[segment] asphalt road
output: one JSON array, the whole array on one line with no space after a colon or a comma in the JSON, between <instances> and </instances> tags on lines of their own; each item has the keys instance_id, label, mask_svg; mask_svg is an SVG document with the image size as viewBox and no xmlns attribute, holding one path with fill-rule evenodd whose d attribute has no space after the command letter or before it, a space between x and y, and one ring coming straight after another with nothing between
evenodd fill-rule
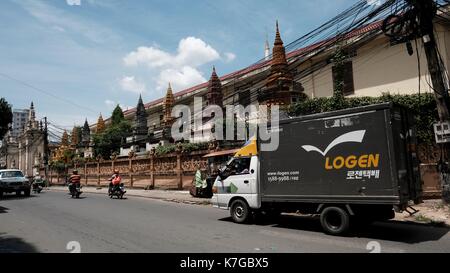
<instances>
[{"instance_id":1,"label":"asphalt road","mask_svg":"<svg viewBox=\"0 0 450 273\"><path fill-rule=\"evenodd\" d=\"M123 200L112 200L102 195L85 193L82 199L71 199L66 193L47 191L29 198L8 196L0 201L0 252L69 252L68 243L74 241L79 242L81 252L264 252L369 252L368 245L379 244L381 252L450 252L450 237L449 228L428 226L417 224L397 222L378 223L345 237L336 237L323 234L318 220L313 218L285 215L278 221L246 225L239 225L231 222L228 211L220 210L207 206L180 204L157 200L130 197Z\"/></svg>"}]
</instances>

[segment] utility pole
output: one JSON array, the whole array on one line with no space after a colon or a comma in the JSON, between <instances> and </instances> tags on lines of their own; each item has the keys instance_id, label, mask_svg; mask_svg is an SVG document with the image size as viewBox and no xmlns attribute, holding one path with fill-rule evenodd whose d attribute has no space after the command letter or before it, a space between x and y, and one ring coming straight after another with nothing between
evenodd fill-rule
<instances>
[{"instance_id":1,"label":"utility pole","mask_svg":"<svg viewBox=\"0 0 450 273\"><path fill-rule=\"evenodd\" d=\"M49 155L48 130L48 124L47 117L44 117L44 166L45 178L48 182L48 167Z\"/></svg>"},{"instance_id":2,"label":"utility pole","mask_svg":"<svg viewBox=\"0 0 450 273\"><path fill-rule=\"evenodd\" d=\"M427 60L428 68L431 77L439 118L441 123L450 121L449 109L450 103L448 91L446 87L445 81L440 63L435 35L434 36L433 21L437 13L436 4L433 0L409 0L410 4L417 10L417 17L420 35L422 39ZM441 169L443 179L442 184L442 196L444 201L448 203L450 202L450 169L448 166L448 157L450 154L450 146L448 142L443 144L443 166Z\"/></svg>"}]
</instances>

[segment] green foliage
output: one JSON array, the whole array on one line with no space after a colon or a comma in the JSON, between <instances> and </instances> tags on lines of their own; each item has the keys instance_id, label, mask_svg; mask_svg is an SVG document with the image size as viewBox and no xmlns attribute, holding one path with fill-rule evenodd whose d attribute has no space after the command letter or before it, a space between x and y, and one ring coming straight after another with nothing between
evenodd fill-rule
<instances>
[{"instance_id":1,"label":"green foliage","mask_svg":"<svg viewBox=\"0 0 450 273\"><path fill-rule=\"evenodd\" d=\"M123 140L132 133L132 128L130 122L123 120L117 124L113 124L106 129L101 134L95 134L93 138L94 144L94 153L95 157L101 154L105 159L109 159L110 155L114 152L118 153Z\"/></svg>"},{"instance_id":2,"label":"green foliage","mask_svg":"<svg viewBox=\"0 0 450 273\"><path fill-rule=\"evenodd\" d=\"M207 142L203 142L201 143L183 143L182 146L182 150L187 153L194 152L192 151L204 150L208 148L208 144Z\"/></svg>"},{"instance_id":3,"label":"green foliage","mask_svg":"<svg viewBox=\"0 0 450 273\"><path fill-rule=\"evenodd\" d=\"M50 164L49 164L51 168L59 172L60 173L64 172L66 168L66 164L62 161L51 161Z\"/></svg>"},{"instance_id":4,"label":"green foliage","mask_svg":"<svg viewBox=\"0 0 450 273\"><path fill-rule=\"evenodd\" d=\"M386 102L391 102L404 107L414 115L416 128L417 128L417 135L419 142L431 143L434 138L433 127L433 123L438 120L438 116L436 104L434 97L431 93L407 95L393 95L386 93L379 97L365 97L339 98L339 97L306 99L291 106L290 113L292 115L298 116L331 111L368 105Z\"/></svg>"},{"instance_id":5,"label":"green foliage","mask_svg":"<svg viewBox=\"0 0 450 273\"><path fill-rule=\"evenodd\" d=\"M334 67L334 91L333 96L336 101L341 101L344 97L343 93L344 91L344 63L346 59L346 56L343 50L339 47L336 51L332 59L332 60Z\"/></svg>"},{"instance_id":6,"label":"green foliage","mask_svg":"<svg viewBox=\"0 0 450 273\"><path fill-rule=\"evenodd\" d=\"M159 156L172 153L175 152L176 148L176 146L172 144L170 145L164 145L166 146L161 145L156 147L155 153L158 157Z\"/></svg>"},{"instance_id":7,"label":"green foliage","mask_svg":"<svg viewBox=\"0 0 450 273\"><path fill-rule=\"evenodd\" d=\"M12 112L11 107L8 103L4 98L0 98L0 140L3 139L4 135L8 132L9 128L9 125L12 121Z\"/></svg>"},{"instance_id":8,"label":"green foliage","mask_svg":"<svg viewBox=\"0 0 450 273\"><path fill-rule=\"evenodd\" d=\"M181 145L182 151L186 153L190 153L195 151L204 150L208 148L208 143L206 142L202 142L204 143L182 143ZM156 148L155 152L157 156L161 156L163 155L172 153L176 151L176 146L175 144L171 144L169 145L156 147Z\"/></svg>"},{"instance_id":9,"label":"green foliage","mask_svg":"<svg viewBox=\"0 0 450 273\"><path fill-rule=\"evenodd\" d=\"M116 126L120 124L124 121L125 121L124 115L122 110L120 106L118 104L115 109L113 111L111 118L111 126Z\"/></svg>"}]
</instances>

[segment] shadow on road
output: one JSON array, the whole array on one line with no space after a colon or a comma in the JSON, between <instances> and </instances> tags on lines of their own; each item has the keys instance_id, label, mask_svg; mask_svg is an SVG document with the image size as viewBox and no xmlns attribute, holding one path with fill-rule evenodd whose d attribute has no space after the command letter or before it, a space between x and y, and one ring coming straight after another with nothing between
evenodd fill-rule
<instances>
[{"instance_id":1,"label":"shadow on road","mask_svg":"<svg viewBox=\"0 0 450 273\"><path fill-rule=\"evenodd\" d=\"M346 237L352 237L373 239L400 242L412 244L429 241L437 241L447 234L450 230L450 227L442 226L435 226L411 222L389 221L384 222L379 222L363 227L354 228ZM318 216L311 217L311 216L282 215L276 220L261 219L253 221L250 225L269 226L276 228L282 228L324 233L323 232ZM221 218L220 221L232 222L231 217Z\"/></svg>"},{"instance_id":2,"label":"shadow on road","mask_svg":"<svg viewBox=\"0 0 450 273\"><path fill-rule=\"evenodd\" d=\"M11 236L9 236L5 233L0 233L0 253L37 253L38 251L33 245L26 242L23 239Z\"/></svg>"},{"instance_id":3,"label":"shadow on road","mask_svg":"<svg viewBox=\"0 0 450 273\"><path fill-rule=\"evenodd\" d=\"M6 212L10 209L0 206L0 214L3 213L8 213Z\"/></svg>"},{"instance_id":4,"label":"shadow on road","mask_svg":"<svg viewBox=\"0 0 450 273\"><path fill-rule=\"evenodd\" d=\"M2 198L0 198L1 202L2 201L14 200L23 199L35 198L39 196L37 196L32 194L28 197L27 197L23 195L19 195L19 196L14 193L12 194L7 194L5 192Z\"/></svg>"}]
</instances>

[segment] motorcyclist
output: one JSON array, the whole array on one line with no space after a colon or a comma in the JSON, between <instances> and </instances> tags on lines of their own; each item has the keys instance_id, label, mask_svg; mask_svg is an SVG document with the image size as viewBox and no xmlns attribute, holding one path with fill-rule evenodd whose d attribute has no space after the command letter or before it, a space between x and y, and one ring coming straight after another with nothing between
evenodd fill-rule
<instances>
[{"instance_id":1,"label":"motorcyclist","mask_svg":"<svg viewBox=\"0 0 450 273\"><path fill-rule=\"evenodd\" d=\"M116 190L118 190L121 183L122 179L120 175L118 169L114 170L114 174L112 176L109 180L110 181L109 188L109 194L111 194Z\"/></svg>"},{"instance_id":2,"label":"motorcyclist","mask_svg":"<svg viewBox=\"0 0 450 273\"><path fill-rule=\"evenodd\" d=\"M69 187L71 192L73 192L75 189L76 188L80 187L81 181L81 176L79 175L77 170L73 170L73 174L69 177L69 183L70 183Z\"/></svg>"}]
</instances>

